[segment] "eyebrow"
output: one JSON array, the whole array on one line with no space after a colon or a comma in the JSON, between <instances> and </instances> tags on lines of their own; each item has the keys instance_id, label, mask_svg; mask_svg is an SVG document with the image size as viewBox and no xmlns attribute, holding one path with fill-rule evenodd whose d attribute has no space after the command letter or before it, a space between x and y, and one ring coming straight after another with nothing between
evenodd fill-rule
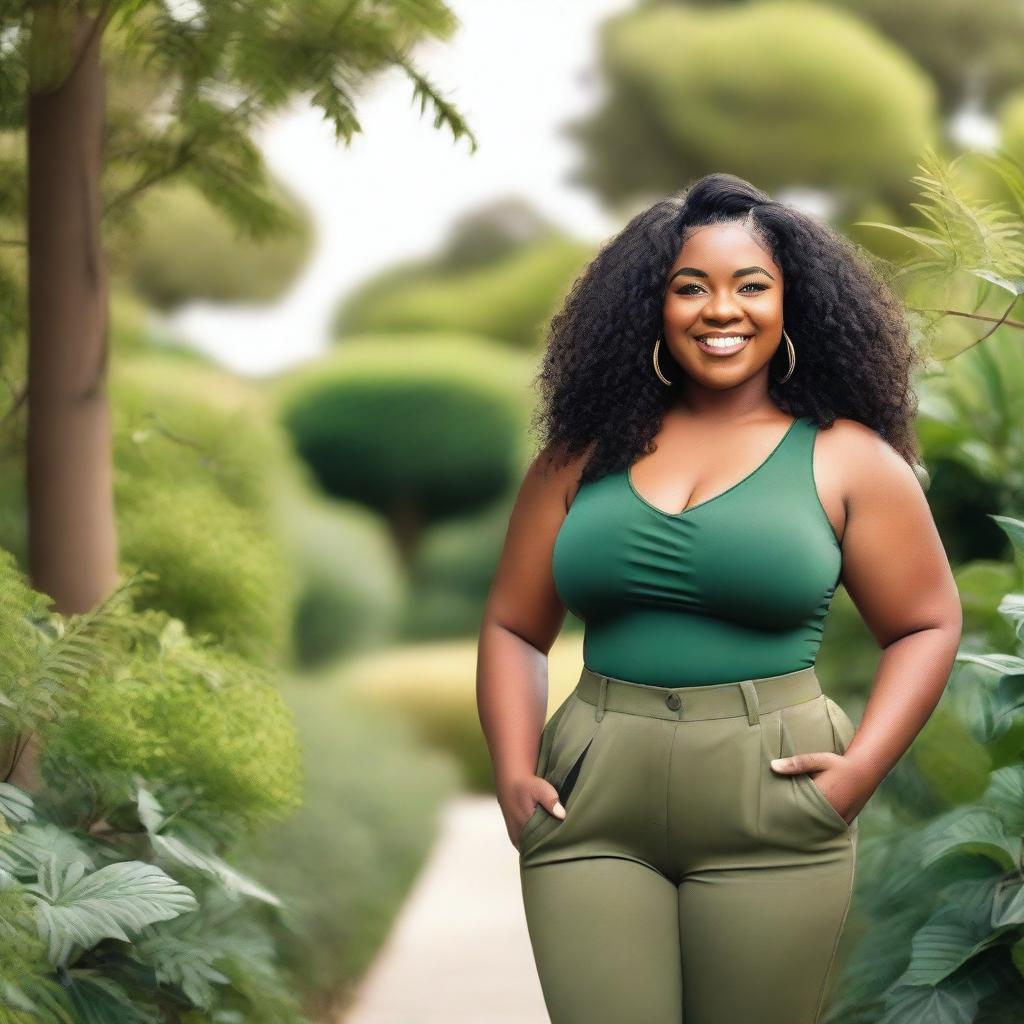
<instances>
[{"instance_id":1,"label":"eyebrow","mask_svg":"<svg viewBox=\"0 0 1024 1024\"><path fill-rule=\"evenodd\" d=\"M669 279L669 284L675 277L683 275L707 278L710 276L704 271L694 267L682 267L675 271ZM742 268L733 272L732 277L735 278L754 273L760 273L766 275L769 279L774 280L774 277L765 269L759 266L751 266L753 267Z\"/></svg>"}]
</instances>

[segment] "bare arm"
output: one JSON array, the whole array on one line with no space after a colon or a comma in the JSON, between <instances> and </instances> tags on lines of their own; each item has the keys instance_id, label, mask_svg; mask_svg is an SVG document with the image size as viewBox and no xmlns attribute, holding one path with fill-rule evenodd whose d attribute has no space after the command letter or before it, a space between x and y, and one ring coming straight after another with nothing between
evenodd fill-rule
<instances>
[{"instance_id":1,"label":"bare arm","mask_svg":"<svg viewBox=\"0 0 1024 1024\"><path fill-rule=\"evenodd\" d=\"M910 466L877 433L854 421L843 420L843 473L845 481L846 524L842 539L843 559L842 582L883 652L860 726L844 755L808 754L785 759L796 772L823 769L814 779L845 818L850 821L905 752L934 710L949 678L962 632L962 611L958 591L924 493Z\"/></svg>"},{"instance_id":2,"label":"bare arm","mask_svg":"<svg viewBox=\"0 0 1024 1024\"><path fill-rule=\"evenodd\" d=\"M545 450L536 457L526 473L511 514L503 550L484 609L478 647L476 690L479 715L493 763L497 793L511 836L515 837L540 800L551 811L558 796L554 788L534 775L547 708L547 655L559 633L567 613L554 588L551 567L552 548L578 480L579 459L554 461Z\"/></svg>"},{"instance_id":3,"label":"bare arm","mask_svg":"<svg viewBox=\"0 0 1024 1024\"><path fill-rule=\"evenodd\" d=\"M938 703L949 677L962 633L962 608L953 576L924 494L910 466L874 433L850 455L851 483L847 526L844 536L843 583L883 651L863 718L846 754L876 786L903 755Z\"/></svg>"}]
</instances>

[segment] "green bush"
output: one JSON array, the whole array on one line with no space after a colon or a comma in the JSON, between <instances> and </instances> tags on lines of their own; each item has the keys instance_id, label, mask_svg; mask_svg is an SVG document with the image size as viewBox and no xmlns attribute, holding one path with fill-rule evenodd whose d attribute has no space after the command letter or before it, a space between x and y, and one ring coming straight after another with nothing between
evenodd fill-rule
<instances>
[{"instance_id":1,"label":"green bush","mask_svg":"<svg viewBox=\"0 0 1024 1024\"><path fill-rule=\"evenodd\" d=\"M410 591L405 607L401 634L404 640L426 640L475 634L479 629L482 609L493 579L507 530L512 497L505 497L478 515L439 524L426 531L419 546L412 566Z\"/></svg>"},{"instance_id":2,"label":"green bush","mask_svg":"<svg viewBox=\"0 0 1024 1024\"><path fill-rule=\"evenodd\" d=\"M433 261L401 265L388 270L347 296L335 319L334 332L344 345L348 335L426 331L444 331L488 336L523 349L536 349L542 341L548 320L556 311L573 280L594 253L593 246L552 234L532 241L475 266L451 268Z\"/></svg>"},{"instance_id":3,"label":"green bush","mask_svg":"<svg viewBox=\"0 0 1024 1024\"><path fill-rule=\"evenodd\" d=\"M212 635L233 650L255 659L281 657L289 646L295 596L291 574L277 532L276 492L287 469L288 443L267 410L260 393L226 372L181 361L170 355L158 354L123 360L114 368L111 385L114 422L115 494L122 563L154 573L157 578L138 597L140 606L162 608L183 620L193 632Z\"/></svg>"},{"instance_id":4,"label":"green bush","mask_svg":"<svg viewBox=\"0 0 1024 1024\"><path fill-rule=\"evenodd\" d=\"M392 713L368 707L329 675L322 679L294 682L283 693L297 716L305 782L303 806L283 822L257 836L239 861L248 872L264 880L287 904L288 934L281 951L304 996L309 1016L322 1021L337 1015L387 936L437 836L439 806L459 785L459 772L447 754L432 752L415 742L408 723Z\"/></svg>"},{"instance_id":5,"label":"green bush","mask_svg":"<svg viewBox=\"0 0 1024 1024\"><path fill-rule=\"evenodd\" d=\"M856 16L821 3L773 0L754 4L650 4L631 9L603 23L600 65L608 83L606 104L571 129L584 145L588 161L575 180L597 188L604 199L616 202L673 193L687 180L725 169L773 191L798 184L858 200L867 195L904 196L921 148L938 134L937 99L933 81L903 52Z\"/></svg>"},{"instance_id":6,"label":"green bush","mask_svg":"<svg viewBox=\"0 0 1024 1024\"><path fill-rule=\"evenodd\" d=\"M378 516L358 505L325 498L300 481L282 488L280 507L281 527L298 588L293 625L295 656L299 664L307 668L319 666L341 656L350 656L393 640L398 630L400 613L407 583L390 538Z\"/></svg>"},{"instance_id":7,"label":"green bush","mask_svg":"<svg viewBox=\"0 0 1024 1024\"><path fill-rule=\"evenodd\" d=\"M29 588L9 552L0 552L0 733L7 760L31 732L41 737L43 793L32 795L9 783L0 783L0 1019L13 1022L188 1022L202 1024L244 1019L255 1024L300 1024L303 1018L279 967L267 916L280 907L279 897L223 859L251 827L287 815L300 799L301 770L290 715L267 674L241 659L194 642L176 619L130 607L131 578L86 614L67 617L48 611L49 599Z\"/></svg>"},{"instance_id":8,"label":"green bush","mask_svg":"<svg viewBox=\"0 0 1024 1024\"><path fill-rule=\"evenodd\" d=\"M132 480L117 488L117 509L122 563L131 569L151 570L157 577L140 591L137 604L143 608L160 608L183 620L198 635L209 635L226 648L254 660L286 658L290 647L295 583L284 560L278 540L261 527L256 516L230 503L210 485L183 482L176 487Z\"/></svg>"},{"instance_id":9,"label":"green bush","mask_svg":"<svg viewBox=\"0 0 1024 1024\"><path fill-rule=\"evenodd\" d=\"M983 649L980 634L965 634L953 673L938 707L905 756L883 782L864 821L870 831L860 839L859 885L853 913L861 937L845 960L836 994L824 1019L827 1024L912 1024L919 1022L986 1024L1015 1020L1024 1001L1024 879L1021 869L1024 825L1024 610L1020 593L1008 593L998 607L1014 631L1009 653ZM1024 566L1024 521L997 517L1013 544L1020 567Z\"/></svg>"},{"instance_id":10,"label":"green bush","mask_svg":"<svg viewBox=\"0 0 1024 1024\"><path fill-rule=\"evenodd\" d=\"M219 647L198 644L187 635L180 621L152 610L139 617L155 637L118 660L115 671L94 676L74 715L48 739L41 766L62 801L80 807L91 798L103 807L125 797L116 788L107 793L103 779L119 785L136 773L172 789L185 785L196 792L189 815L202 818L210 832L248 828L268 818L278 819L298 803L298 752L292 718L266 671Z\"/></svg>"},{"instance_id":11,"label":"green bush","mask_svg":"<svg viewBox=\"0 0 1024 1024\"><path fill-rule=\"evenodd\" d=\"M307 213L280 184L275 185L276 201L285 204L291 216L291 233L257 242L240 234L221 212L213 208L201 194L187 184L177 182L149 190L138 203L136 230L125 232L114 237L109 255L113 277L127 284L151 305L166 310L188 300L203 299L219 302L251 302L275 300L287 289L309 257L314 233Z\"/></svg>"},{"instance_id":12,"label":"green bush","mask_svg":"<svg viewBox=\"0 0 1024 1024\"><path fill-rule=\"evenodd\" d=\"M347 341L338 351L283 378L276 387L281 418L298 451L328 495L368 505L387 520L404 559L410 556L423 530L431 523L477 511L507 492L520 466L530 402L531 363L527 357L485 339L452 335L372 336Z\"/></svg>"}]
</instances>

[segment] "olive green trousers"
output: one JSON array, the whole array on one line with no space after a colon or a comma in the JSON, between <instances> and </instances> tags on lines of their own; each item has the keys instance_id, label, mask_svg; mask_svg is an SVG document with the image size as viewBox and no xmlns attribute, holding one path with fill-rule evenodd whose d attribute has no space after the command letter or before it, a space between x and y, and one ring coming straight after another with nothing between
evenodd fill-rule
<instances>
[{"instance_id":1,"label":"olive green trousers","mask_svg":"<svg viewBox=\"0 0 1024 1024\"><path fill-rule=\"evenodd\" d=\"M845 750L856 728L841 707L823 695L814 668L740 682L672 688L614 679L584 669L577 685L544 726L536 771L558 789L567 816L559 820L538 804L518 842L524 908L540 983L552 1024L814 1024L818 1021L853 889L857 822L847 823L808 774L782 775L771 771L769 760L792 753Z\"/></svg>"}]
</instances>

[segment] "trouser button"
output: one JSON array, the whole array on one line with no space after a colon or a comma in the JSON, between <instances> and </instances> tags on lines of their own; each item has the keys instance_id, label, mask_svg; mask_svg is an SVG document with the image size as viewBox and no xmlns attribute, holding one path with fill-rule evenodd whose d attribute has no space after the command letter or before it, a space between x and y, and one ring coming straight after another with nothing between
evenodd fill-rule
<instances>
[{"instance_id":1,"label":"trouser button","mask_svg":"<svg viewBox=\"0 0 1024 1024\"><path fill-rule=\"evenodd\" d=\"M678 710L681 705L681 699L677 693L670 693L666 698L666 703L669 708L673 710Z\"/></svg>"}]
</instances>

